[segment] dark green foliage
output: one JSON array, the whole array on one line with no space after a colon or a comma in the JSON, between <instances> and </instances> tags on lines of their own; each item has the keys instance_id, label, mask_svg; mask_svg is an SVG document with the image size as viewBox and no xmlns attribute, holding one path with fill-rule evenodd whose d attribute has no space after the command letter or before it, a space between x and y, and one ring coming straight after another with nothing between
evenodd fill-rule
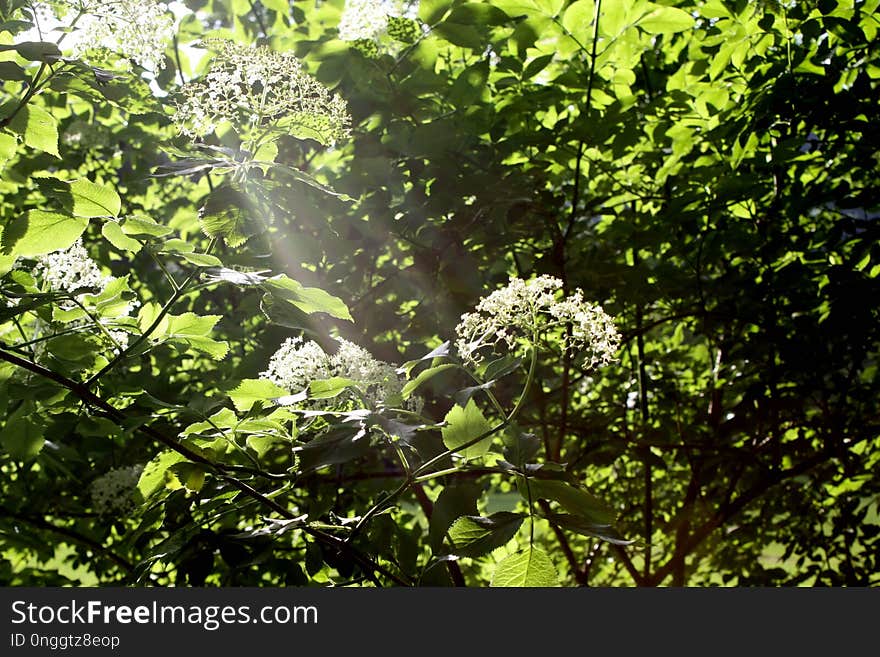
<instances>
[{"instance_id":1,"label":"dark green foliage","mask_svg":"<svg viewBox=\"0 0 880 657\"><path fill-rule=\"evenodd\" d=\"M422 0L418 19L396 18L378 41L341 42L336 28L343 3L210 1L203 26L195 14L184 19L154 82L111 61L105 69L59 55L58 45L33 41L30 11L20 2L0 2L0 293L0 584L15 585L114 584L220 586L257 585L877 585L880 548L880 388L877 365L880 328L878 2L495 0L480 2ZM194 144L176 132L172 119L182 78L203 74L192 45L210 26L237 40L297 54L308 71L347 100L353 135L331 148L289 135L247 144L228 126ZM472 368L454 353L455 327L477 301L510 280L551 275L613 315L623 339L616 363L590 369L553 339L542 341L533 365L518 353ZM383 399L353 375L332 373L293 390L261 378L273 353L291 336L316 341L330 359L340 346L334 335L364 346L378 359L403 366ZM38 259L79 239L112 282L103 290L51 290L33 274ZM144 466L111 505L97 501L95 481L132 466Z\"/></svg>"}]
</instances>

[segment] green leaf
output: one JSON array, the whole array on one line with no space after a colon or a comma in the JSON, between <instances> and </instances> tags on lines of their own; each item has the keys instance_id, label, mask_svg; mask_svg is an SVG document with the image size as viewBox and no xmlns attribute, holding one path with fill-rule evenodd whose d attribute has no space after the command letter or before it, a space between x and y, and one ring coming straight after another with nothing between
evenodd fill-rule
<instances>
[{"instance_id":1,"label":"green leaf","mask_svg":"<svg viewBox=\"0 0 880 657\"><path fill-rule=\"evenodd\" d=\"M276 444L284 441L279 436L271 435L249 435L246 439L246 445L255 452L259 458L263 458L268 451Z\"/></svg>"},{"instance_id":2,"label":"green leaf","mask_svg":"<svg viewBox=\"0 0 880 657\"><path fill-rule=\"evenodd\" d=\"M50 154L60 159L58 148L58 131L56 119L42 108L34 105L26 105L15 115L9 125L10 129L22 136L26 145L30 147Z\"/></svg>"},{"instance_id":3,"label":"green leaf","mask_svg":"<svg viewBox=\"0 0 880 657\"><path fill-rule=\"evenodd\" d=\"M185 461L181 461L171 465L168 470L175 477L179 483L189 491L194 492L200 491L204 484L205 478L205 471L204 466Z\"/></svg>"},{"instance_id":4,"label":"green leaf","mask_svg":"<svg viewBox=\"0 0 880 657\"><path fill-rule=\"evenodd\" d=\"M19 65L14 62L4 61L0 61L0 80L21 81L30 79L25 71Z\"/></svg>"},{"instance_id":5,"label":"green leaf","mask_svg":"<svg viewBox=\"0 0 880 657\"><path fill-rule=\"evenodd\" d=\"M121 200L116 191L109 187L92 182L86 179L79 179L69 184L70 196L69 203L65 203L65 209L75 216L91 218L98 217L117 217L121 210Z\"/></svg>"},{"instance_id":6,"label":"green leaf","mask_svg":"<svg viewBox=\"0 0 880 657\"><path fill-rule=\"evenodd\" d=\"M453 523L448 532L449 539L452 545L452 552L457 555L468 557L477 557L488 553L504 545L514 537L522 524L524 518L523 514L501 511L487 517L475 516L464 516L459 518Z\"/></svg>"},{"instance_id":7,"label":"green leaf","mask_svg":"<svg viewBox=\"0 0 880 657\"><path fill-rule=\"evenodd\" d=\"M554 564L543 550L531 546L524 550L509 556L497 564L490 586L495 587L554 587L559 586L558 576Z\"/></svg>"},{"instance_id":8,"label":"green leaf","mask_svg":"<svg viewBox=\"0 0 880 657\"><path fill-rule=\"evenodd\" d=\"M455 80L449 93L449 100L459 106L469 106L479 99L486 92L486 84L489 74L489 63L487 59L464 69Z\"/></svg>"},{"instance_id":9,"label":"green leaf","mask_svg":"<svg viewBox=\"0 0 880 657\"><path fill-rule=\"evenodd\" d=\"M402 388L401 393L404 399L408 399L415 390L427 381L442 372L456 367L456 365L450 363L446 363L423 370L416 378L406 383Z\"/></svg>"},{"instance_id":10,"label":"green leaf","mask_svg":"<svg viewBox=\"0 0 880 657\"><path fill-rule=\"evenodd\" d=\"M532 0L492 0L492 4L499 8L512 18L522 16L529 16L543 13Z\"/></svg>"},{"instance_id":11,"label":"green leaf","mask_svg":"<svg viewBox=\"0 0 880 657\"><path fill-rule=\"evenodd\" d=\"M564 5L566 0L533 0L534 4L547 15L553 17L558 15Z\"/></svg>"},{"instance_id":12,"label":"green leaf","mask_svg":"<svg viewBox=\"0 0 880 657\"><path fill-rule=\"evenodd\" d=\"M552 523L562 528L585 536L598 538L617 545L628 545L633 543L633 541L627 540L616 531L612 525L592 523L576 515L562 514L556 514L552 513L544 516Z\"/></svg>"},{"instance_id":13,"label":"green leaf","mask_svg":"<svg viewBox=\"0 0 880 657\"><path fill-rule=\"evenodd\" d=\"M466 25L483 26L502 25L509 22L510 18L501 9L486 2L468 2L454 7L448 18L449 22L460 23Z\"/></svg>"},{"instance_id":14,"label":"green leaf","mask_svg":"<svg viewBox=\"0 0 880 657\"><path fill-rule=\"evenodd\" d=\"M27 415L29 409L25 406L21 406L8 420L0 435L0 441L5 449L13 458L21 460L28 460L35 457L42 450L44 443L44 426Z\"/></svg>"},{"instance_id":15,"label":"green leaf","mask_svg":"<svg viewBox=\"0 0 880 657\"><path fill-rule=\"evenodd\" d=\"M347 307L343 301L318 288L306 287L285 275L279 275L267 280L262 284L263 288L276 299L291 304L301 311L308 314L322 312L339 319L354 321Z\"/></svg>"},{"instance_id":16,"label":"green leaf","mask_svg":"<svg viewBox=\"0 0 880 657\"><path fill-rule=\"evenodd\" d=\"M639 20L637 24L641 29L650 34L667 34L685 31L693 28L695 23L694 18L687 12L679 8L667 6L656 6Z\"/></svg>"},{"instance_id":17,"label":"green leaf","mask_svg":"<svg viewBox=\"0 0 880 657\"><path fill-rule=\"evenodd\" d=\"M245 379L238 386L228 393L228 394L238 412L245 412L250 411L254 404L258 402L265 402L288 395L289 391L266 379Z\"/></svg>"},{"instance_id":18,"label":"green leaf","mask_svg":"<svg viewBox=\"0 0 880 657\"><path fill-rule=\"evenodd\" d=\"M439 553L448 530L456 518L466 515L478 515L477 501L482 494L482 487L472 483L458 483L444 487L434 504L429 526L429 539L431 547L434 553Z\"/></svg>"},{"instance_id":19,"label":"green leaf","mask_svg":"<svg viewBox=\"0 0 880 657\"><path fill-rule=\"evenodd\" d=\"M527 490L524 478L520 477L518 481L518 488L522 497L528 499L530 490L532 499L546 499L556 501L569 512L596 524L610 525L615 520L615 513L608 505L585 490L559 480L529 478Z\"/></svg>"},{"instance_id":20,"label":"green leaf","mask_svg":"<svg viewBox=\"0 0 880 657\"><path fill-rule=\"evenodd\" d=\"M446 20L436 25L433 30L434 33L440 36L450 43L462 47L477 50L484 47L489 38L488 33L477 28L471 25L453 22Z\"/></svg>"},{"instance_id":21,"label":"green leaf","mask_svg":"<svg viewBox=\"0 0 880 657\"><path fill-rule=\"evenodd\" d=\"M216 239L222 238L231 247L239 247L259 231L260 226L256 218L256 211L248 196L236 188L230 185L224 185L216 189L209 194L205 202L199 210L199 222L203 231L208 237Z\"/></svg>"},{"instance_id":22,"label":"green leaf","mask_svg":"<svg viewBox=\"0 0 880 657\"><path fill-rule=\"evenodd\" d=\"M132 253L137 253L142 247L142 243L126 235L119 224L114 221L106 221L102 227L102 234L112 245L118 249Z\"/></svg>"},{"instance_id":23,"label":"green leaf","mask_svg":"<svg viewBox=\"0 0 880 657\"><path fill-rule=\"evenodd\" d=\"M325 399L335 397L352 387L357 387L357 382L348 378L338 377L334 377L327 379L311 381L309 385L309 397L317 399Z\"/></svg>"},{"instance_id":24,"label":"green leaf","mask_svg":"<svg viewBox=\"0 0 880 657\"><path fill-rule=\"evenodd\" d=\"M5 227L2 236L2 249L4 254L26 257L34 257L69 248L84 232L88 224L88 219L57 213L38 210L31 210L15 218Z\"/></svg>"},{"instance_id":25,"label":"green leaf","mask_svg":"<svg viewBox=\"0 0 880 657\"><path fill-rule=\"evenodd\" d=\"M174 231L167 226L158 223L151 218L143 215L126 217L120 224L121 229L124 234L131 237L148 240L162 238Z\"/></svg>"},{"instance_id":26,"label":"green leaf","mask_svg":"<svg viewBox=\"0 0 880 657\"><path fill-rule=\"evenodd\" d=\"M14 157L16 152L18 143L15 137L6 133L0 133L0 171L4 167L7 161Z\"/></svg>"},{"instance_id":27,"label":"green leaf","mask_svg":"<svg viewBox=\"0 0 880 657\"><path fill-rule=\"evenodd\" d=\"M14 50L24 59L31 61L38 61L48 63L52 63L59 60L62 54L57 45L51 42L38 42L28 41L10 45L0 45L0 52Z\"/></svg>"},{"instance_id":28,"label":"green leaf","mask_svg":"<svg viewBox=\"0 0 880 657\"><path fill-rule=\"evenodd\" d=\"M213 436L218 429L228 429L234 427L238 424L238 418L234 412L228 408L222 408L211 416L208 421L197 422L189 425L179 434L182 436L187 436L204 432Z\"/></svg>"},{"instance_id":29,"label":"green leaf","mask_svg":"<svg viewBox=\"0 0 880 657\"><path fill-rule=\"evenodd\" d=\"M592 25L595 14L595 2L592 0L578 0L570 5L565 11L561 21L564 28L584 47L593 40L593 27Z\"/></svg>"},{"instance_id":30,"label":"green leaf","mask_svg":"<svg viewBox=\"0 0 880 657\"><path fill-rule=\"evenodd\" d=\"M454 3L452 0L421 0L418 6L418 17L427 24L431 25L442 18L449 10Z\"/></svg>"},{"instance_id":31,"label":"green leaf","mask_svg":"<svg viewBox=\"0 0 880 657\"><path fill-rule=\"evenodd\" d=\"M170 468L175 464L183 462L185 458L176 451L166 450L159 454L146 464L140 476L137 487L143 498L147 500L154 494L167 486L173 489L180 488L181 484Z\"/></svg>"},{"instance_id":32,"label":"green leaf","mask_svg":"<svg viewBox=\"0 0 880 657\"><path fill-rule=\"evenodd\" d=\"M458 451L463 446L490 430L491 426L472 398L465 407L456 405L448 412L444 420L445 424L441 431L443 442L448 449ZM492 441L492 437L488 436L477 443L463 449L461 454L468 459L483 456L488 450Z\"/></svg>"},{"instance_id":33,"label":"green leaf","mask_svg":"<svg viewBox=\"0 0 880 657\"><path fill-rule=\"evenodd\" d=\"M198 267L222 267L222 261L218 258L209 254L192 253L184 252L174 252L184 260Z\"/></svg>"},{"instance_id":34,"label":"green leaf","mask_svg":"<svg viewBox=\"0 0 880 657\"><path fill-rule=\"evenodd\" d=\"M221 341L217 341L207 337L212 331L217 322L221 319L221 315L211 315L201 316L191 312L180 315L166 315L157 328L158 341L181 342L195 350L209 355L216 360L224 357L228 351L228 343Z\"/></svg>"},{"instance_id":35,"label":"green leaf","mask_svg":"<svg viewBox=\"0 0 880 657\"><path fill-rule=\"evenodd\" d=\"M517 426L512 426L507 430L503 436L504 448L504 457L511 463L520 468L537 454L541 446L541 440L533 434L524 432Z\"/></svg>"},{"instance_id":36,"label":"green leaf","mask_svg":"<svg viewBox=\"0 0 880 657\"><path fill-rule=\"evenodd\" d=\"M259 161L255 163L271 167L275 171L285 174L297 181L331 196L338 198L343 201L353 201L352 197L335 191L330 187L320 182L309 174L296 168L285 165L262 161Z\"/></svg>"}]
</instances>

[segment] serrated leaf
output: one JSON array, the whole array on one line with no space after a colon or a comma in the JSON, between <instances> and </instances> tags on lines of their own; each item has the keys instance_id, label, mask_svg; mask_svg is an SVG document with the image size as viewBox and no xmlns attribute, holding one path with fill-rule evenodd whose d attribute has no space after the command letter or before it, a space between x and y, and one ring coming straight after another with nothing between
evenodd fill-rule
<instances>
[{"instance_id":1,"label":"serrated leaf","mask_svg":"<svg viewBox=\"0 0 880 657\"><path fill-rule=\"evenodd\" d=\"M473 26L456 22L452 22L447 19L434 26L433 33L440 36L450 43L461 47L476 50L482 49L488 41L489 37L488 33Z\"/></svg>"},{"instance_id":2,"label":"serrated leaf","mask_svg":"<svg viewBox=\"0 0 880 657\"><path fill-rule=\"evenodd\" d=\"M442 372L456 367L455 364L447 363L426 369L419 373L416 378L407 382L402 388L401 393L404 399L408 399L414 391L427 381Z\"/></svg>"},{"instance_id":3,"label":"serrated leaf","mask_svg":"<svg viewBox=\"0 0 880 657\"><path fill-rule=\"evenodd\" d=\"M302 312L309 314L322 312L339 319L354 321L345 303L340 299L318 288L306 287L285 275L279 275L267 280L263 283L263 288L273 296L276 300L283 301L292 305Z\"/></svg>"},{"instance_id":4,"label":"serrated leaf","mask_svg":"<svg viewBox=\"0 0 880 657\"><path fill-rule=\"evenodd\" d=\"M418 5L418 17L426 24L431 25L442 18L454 4L452 0L422 0Z\"/></svg>"},{"instance_id":5,"label":"serrated leaf","mask_svg":"<svg viewBox=\"0 0 880 657\"><path fill-rule=\"evenodd\" d=\"M157 166L151 176L155 178L163 177L191 175L197 173L210 170L217 167L228 163L224 161L214 159L206 160L202 158L188 158L181 160Z\"/></svg>"},{"instance_id":6,"label":"serrated leaf","mask_svg":"<svg viewBox=\"0 0 880 657\"><path fill-rule=\"evenodd\" d=\"M482 493L482 487L476 484L468 483L459 483L444 487L434 504L429 526L429 540L434 553L440 552L446 533L456 518L466 515L478 515L477 502Z\"/></svg>"},{"instance_id":7,"label":"serrated leaf","mask_svg":"<svg viewBox=\"0 0 880 657\"><path fill-rule=\"evenodd\" d=\"M121 230L126 236L149 240L162 238L174 231L169 227L158 223L151 218L143 215L126 217L120 224Z\"/></svg>"},{"instance_id":8,"label":"serrated leaf","mask_svg":"<svg viewBox=\"0 0 880 657\"><path fill-rule=\"evenodd\" d=\"M452 545L451 551L458 556L473 557L481 556L501 547L514 537L522 524L524 518L523 514L501 511L487 517L477 516L464 516L459 518L453 523L448 532L448 538Z\"/></svg>"},{"instance_id":9,"label":"serrated leaf","mask_svg":"<svg viewBox=\"0 0 880 657\"><path fill-rule=\"evenodd\" d=\"M222 267L222 261L218 258L209 254L192 253L182 252L176 252L180 257L189 263L199 267Z\"/></svg>"},{"instance_id":10,"label":"serrated leaf","mask_svg":"<svg viewBox=\"0 0 880 657\"><path fill-rule=\"evenodd\" d=\"M254 404L258 402L264 402L287 395L289 391L266 379L245 379L235 388L228 393L228 394L238 412L245 412L250 411Z\"/></svg>"},{"instance_id":11,"label":"serrated leaf","mask_svg":"<svg viewBox=\"0 0 880 657\"><path fill-rule=\"evenodd\" d=\"M18 143L14 136L4 133L0 133L0 171L4 167L6 162L14 156L16 152Z\"/></svg>"},{"instance_id":12,"label":"serrated leaf","mask_svg":"<svg viewBox=\"0 0 880 657\"><path fill-rule=\"evenodd\" d=\"M467 25L484 26L502 25L509 22L510 18L501 9L486 2L467 2L454 7L448 17L448 21Z\"/></svg>"},{"instance_id":13,"label":"serrated leaf","mask_svg":"<svg viewBox=\"0 0 880 657\"><path fill-rule=\"evenodd\" d=\"M449 355L450 341L445 341L439 346L419 358L408 361L401 366L398 370L398 372L408 375L416 365L427 360L432 360L436 358L444 357Z\"/></svg>"},{"instance_id":14,"label":"serrated leaf","mask_svg":"<svg viewBox=\"0 0 880 657\"><path fill-rule=\"evenodd\" d=\"M457 451L464 445L490 430L491 426L480 409L472 399L465 407L456 405L448 412L444 420L445 424L441 431L443 442L448 449ZM492 437L488 436L475 444L465 448L461 452L464 457L468 459L479 457L487 453L492 441Z\"/></svg>"},{"instance_id":15,"label":"serrated leaf","mask_svg":"<svg viewBox=\"0 0 880 657\"><path fill-rule=\"evenodd\" d=\"M9 128L22 136L26 145L30 147L50 154L60 159L60 155L58 151L58 131L56 119L42 108L34 105L25 105L13 118L9 124Z\"/></svg>"},{"instance_id":16,"label":"serrated leaf","mask_svg":"<svg viewBox=\"0 0 880 657\"><path fill-rule=\"evenodd\" d=\"M0 434L0 441L8 454L17 460L28 460L37 456L42 449L45 441L43 436L44 426L25 414L25 407L23 406L9 418Z\"/></svg>"},{"instance_id":17,"label":"serrated leaf","mask_svg":"<svg viewBox=\"0 0 880 657\"><path fill-rule=\"evenodd\" d=\"M552 561L542 549L531 547L509 556L502 560L496 567L490 586L495 587L555 587L559 586L557 571Z\"/></svg>"},{"instance_id":18,"label":"serrated leaf","mask_svg":"<svg viewBox=\"0 0 880 657\"><path fill-rule=\"evenodd\" d=\"M595 2L592 0L578 0L570 5L565 11L562 18L562 26L583 46L592 41L593 33L592 25L595 14Z\"/></svg>"},{"instance_id":19,"label":"serrated leaf","mask_svg":"<svg viewBox=\"0 0 880 657\"><path fill-rule=\"evenodd\" d=\"M511 18L542 13L533 0L493 0L492 4L498 7L507 14Z\"/></svg>"},{"instance_id":20,"label":"serrated leaf","mask_svg":"<svg viewBox=\"0 0 880 657\"><path fill-rule=\"evenodd\" d=\"M687 12L679 8L667 6L659 6L655 5L653 9L639 20L637 24L641 29L650 34L668 34L685 31L694 27L695 21L693 17Z\"/></svg>"},{"instance_id":21,"label":"serrated leaf","mask_svg":"<svg viewBox=\"0 0 880 657\"><path fill-rule=\"evenodd\" d=\"M19 81L29 80L29 77L25 71L19 65L14 62L8 61L0 61L0 80Z\"/></svg>"},{"instance_id":22,"label":"serrated leaf","mask_svg":"<svg viewBox=\"0 0 880 657\"><path fill-rule=\"evenodd\" d=\"M309 387L309 397L316 399L324 399L333 398L339 395L349 388L357 387L357 382L348 378L338 377L333 377L328 379L316 380L310 382Z\"/></svg>"},{"instance_id":23,"label":"serrated leaf","mask_svg":"<svg viewBox=\"0 0 880 657\"><path fill-rule=\"evenodd\" d=\"M189 491L196 492L200 491L204 484L205 478L205 471L204 466L184 461L170 465L169 470L183 486Z\"/></svg>"},{"instance_id":24,"label":"serrated leaf","mask_svg":"<svg viewBox=\"0 0 880 657\"><path fill-rule=\"evenodd\" d=\"M119 224L114 221L108 221L102 227L102 234L115 248L132 253L137 253L142 248L142 244L138 241L124 234Z\"/></svg>"},{"instance_id":25,"label":"serrated leaf","mask_svg":"<svg viewBox=\"0 0 880 657\"><path fill-rule=\"evenodd\" d=\"M0 52L11 50L15 50L23 59L30 61L37 61L49 63L57 61L61 58L62 54L57 45L51 42L42 42L28 41L10 45L0 45Z\"/></svg>"},{"instance_id":26,"label":"serrated leaf","mask_svg":"<svg viewBox=\"0 0 880 657\"><path fill-rule=\"evenodd\" d=\"M70 199L65 199L65 209L75 216L91 218L100 217L117 217L121 210L121 200L117 192L110 187L92 182L86 179L80 179L69 183Z\"/></svg>"},{"instance_id":27,"label":"serrated leaf","mask_svg":"<svg viewBox=\"0 0 880 657\"><path fill-rule=\"evenodd\" d=\"M546 499L556 501L570 513L583 518L592 523L610 525L615 520L615 513L607 504L587 491L561 480L529 478L527 490L524 479L520 477L518 481L518 488L522 497L527 500L530 492L532 499Z\"/></svg>"},{"instance_id":28,"label":"serrated leaf","mask_svg":"<svg viewBox=\"0 0 880 657\"><path fill-rule=\"evenodd\" d=\"M524 432L517 426L513 426L508 429L503 436L504 448L504 457L511 463L520 468L537 454L541 446L541 440L533 434Z\"/></svg>"},{"instance_id":29,"label":"serrated leaf","mask_svg":"<svg viewBox=\"0 0 880 657\"><path fill-rule=\"evenodd\" d=\"M280 442L284 442L283 439L275 435L249 435L246 439L246 445L255 452L260 459L276 444Z\"/></svg>"},{"instance_id":30,"label":"serrated leaf","mask_svg":"<svg viewBox=\"0 0 880 657\"><path fill-rule=\"evenodd\" d=\"M556 514L552 513L544 516L552 523L562 528L585 536L598 538L617 545L629 545L634 542L626 539L615 530L611 525L592 523L578 516L567 514Z\"/></svg>"},{"instance_id":31,"label":"serrated leaf","mask_svg":"<svg viewBox=\"0 0 880 657\"><path fill-rule=\"evenodd\" d=\"M199 210L199 220L203 233L213 239L222 238L230 247L236 247L241 245L258 232L259 227L256 217L255 209L249 198L239 190L229 185L225 185L217 188L209 194L205 202Z\"/></svg>"},{"instance_id":32,"label":"serrated leaf","mask_svg":"<svg viewBox=\"0 0 880 657\"><path fill-rule=\"evenodd\" d=\"M197 351L207 354L215 359L222 359L228 352L228 344L223 341L218 341L207 337L221 316L217 315L200 316L194 313L189 312L181 315L166 315L157 328L158 342L182 342Z\"/></svg>"},{"instance_id":33,"label":"serrated leaf","mask_svg":"<svg viewBox=\"0 0 880 657\"><path fill-rule=\"evenodd\" d=\"M38 210L31 210L26 213L18 216L5 226L2 235L2 248L4 254L26 257L33 257L69 248L84 232L88 224L88 219L57 213Z\"/></svg>"},{"instance_id":34,"label":"serrated leaf","mask_svg":"<svg viewBox=\"0 0 880 657\"><path fill-rule=\"evenodd\" d=\"M330 187L320 182L309 174L296 168L285 165L277 164L270 162L254 162L257 164L262 164L272 168L273 170L287 175L297 181L322 192L346 202L353 201L352 197L335 191Z\"/></svg>"},{"instance_id":35,"label":"serrated leaf","mask_svg":"<svg viewBox=\"0 0 880 657\"><path fill-rule=\"evenodd\" d=\"M137 487L144 500L149 499L152 495L168 486L174 489L179 488L181 484L170 469L174 465L186 459L176 451L167 450L160 453L146 464L140 476Z\"/></svg>"}]
</instances>

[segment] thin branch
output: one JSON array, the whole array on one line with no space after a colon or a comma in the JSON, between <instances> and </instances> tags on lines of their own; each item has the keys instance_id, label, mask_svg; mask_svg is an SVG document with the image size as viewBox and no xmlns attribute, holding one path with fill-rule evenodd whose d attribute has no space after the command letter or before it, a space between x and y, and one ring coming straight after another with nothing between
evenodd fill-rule
<instances>
[{"instance_id":1,"label":"thin branch","mask_svg":"<svg viewBox=\"0 0 880 657\"><path fill-rule=\"evenodd\" d=\"M6 508L0 508L0 515L8 517L57 534L65 537L103 554L120 567L129 573L134 569L134 565L123 557L115 553L108 547L72 529L54 524L41 517L27 516Z\"/></svg>"},{"instance_id":2,"label":"thin branch","mask_svg":"<svg viewBox=\"0 0 880 657\"><path fill-rule=\"evenodd\" d=\"M190 461L205 466L219 477L245 494L289 520L297 519L293 513L246 483L228 474L231 468L213 462L201 454L170 438L148 425L139 425L136 430L184 456ZM120 426L125 427L126 414L95 394L84 385L46 368L0 349L0 359L44 377L57 383L72 392L85 403L101 411L112 421ZM367 557L346 542L336 537L311 527L302 526L303 531L337 549L346 553L369 573L377 572L399 585L409 586L408 582Z\"/></svg>"}]
</instances>

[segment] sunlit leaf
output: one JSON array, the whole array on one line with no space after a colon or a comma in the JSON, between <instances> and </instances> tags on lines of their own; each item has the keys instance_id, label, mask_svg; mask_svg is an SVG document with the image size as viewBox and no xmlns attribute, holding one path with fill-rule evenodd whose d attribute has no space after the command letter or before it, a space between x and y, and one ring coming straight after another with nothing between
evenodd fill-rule
<instances>
[{"instance_id":1,"label":"sunlit leaf","mask_svg":"<svg viewBox=\"0 0 880 657\"><path fill-rule=\"evenodd\" d=\"M509 556L499 562L492 577L491 586L496 587L555 587L559 585L558 576L554 564L542 549L530 547Z\"/></svg>"}]
</instances>

